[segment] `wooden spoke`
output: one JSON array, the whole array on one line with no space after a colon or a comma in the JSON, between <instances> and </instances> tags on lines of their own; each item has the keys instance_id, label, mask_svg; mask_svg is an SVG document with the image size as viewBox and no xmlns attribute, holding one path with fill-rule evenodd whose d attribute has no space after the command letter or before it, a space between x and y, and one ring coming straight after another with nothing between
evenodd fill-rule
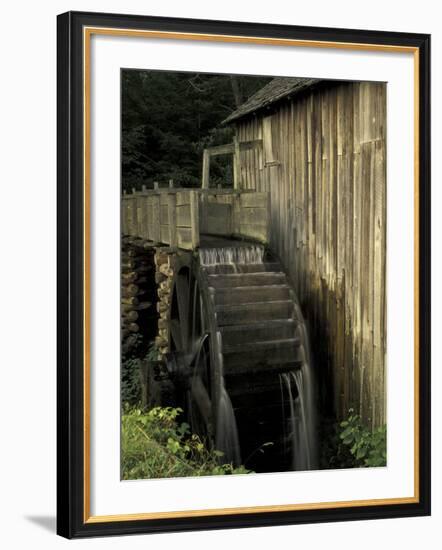
<instances>
[{"instance_id":1,"label":"wooden spoke","mask_svg":"<svg viewBox=\"0 0 442 550\"><path fill-rule=\"evenodd\" d=\"M182 350L189 350L189 277L184 274L178 274L176 282L176 293L177 299L179 320L181 331Z\"/></svg>"},{"instance_id":2,"label":"wooden spoke","mask_svg":"<svg viewBox=\"0 0 442 550\"><path fill-rule=\"evenodd\" d=\"M203 305L201 295L199 297L198 304L201 316L201 333L204 334L207 332L207 324L203 311Z\"/></svg>"},{"instance_id":3,"label":"wooden spoke","mask_svg":"<svg viewBox=\"0 0 442 550\"><path fill-rule=\"evenodd\" d=\"M199 309L199 291L198 284L196 280L193 286L192 299L192 340L195 344L202 335L201 328L201 312Z\"/></svg>"},{"instance_id":4,"label":"wooden spoke","mask_svg":"<svg viewBox=\"0 0 442 550\"><path fill-rule=\"evenodd\" d=\"M183 348L182 333L180 324L179 319L171 319L170 322L170 334L173 341L174 347L174 349L179 351L183 350Z\"/></svg>"},{"instance_id":5,"label":"wooden spoke","mask_svg":"<svg viewBox=\"0 0 442 550\"><path fill-rule=\"evenodd\" d=\"M209 395L205 386L200 376L196 375L193 379L191 388L192 398L198 407L200 413L203 418L205 424L208 425L210 421L211 409L211 401Z\"/></svg>"},{"instance_id":6,"label":"wooden spoke","mask_svg":"<svg viewBox=\"0 0 442 550\"><path fill-rule=\"evenodd\" d=\"M214 416L214 406L212 402L212 380L211 349L213 337L210 319L206 318L206 309L201 285L205 285L198 277L198 273L194 271L195 265L182 265L176 274L170 308L169 338L170 350L179 354L178 363L181 367L181 380L187 378L188 382L183 385L182 404L193 432L199 435L208 445L212 445L215 437L214 429L215 423Z\"/></svg>"}]
</instances>

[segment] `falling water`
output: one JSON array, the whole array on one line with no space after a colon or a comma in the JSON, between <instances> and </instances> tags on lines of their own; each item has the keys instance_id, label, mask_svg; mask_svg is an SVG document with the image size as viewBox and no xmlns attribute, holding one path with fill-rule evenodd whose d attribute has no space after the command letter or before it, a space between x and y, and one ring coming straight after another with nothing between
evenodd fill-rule
<instances>
[{"instance_id":1,"label":"falling water","mask_svg":"<svg viewBox=\"0 0 442 550\"><path fill-rule=\"evenodd\" d=\"M217 425L217 431L216 448L223 452L228 462L232 462L234 466L239 466L241 463L241 457L239 439L235 415L234 412L231 401L223 383L222 384L218 408Z\"/></svg>"},{"instance_id":2,"label":"falling water","mask_svg":"<svg viewBox=\"0 0 442 550\"><path fill-rule=\"evenodd\" d=\"M221 379L220 396L218 404L216 438L216 448L224 453L224 455L228 462L232 462L235 467L241 465L241 456L238 430L235 415L232 404L224 383L224 377L222 374ZM217 331L217 336L218 350L220 365L223 366L223 357L219 350L221 349L221 334Z\"/></svg>"},{"instance_id":3,"label":"falling water","mask_svg":"<svg viewBox=\"0 0 442 550\"><path fill-rule=\"evenodd\" d=\"M238 264L259 264L263 262L264 252L264 247L261 245L246 245L242 246L229 246L217 248L202 248L199 253L201 264L204 266L228 265L232 267L232 271L237 272L238 270Z\"/></svg>"},{"instance_id":4,"label":"falling water","mask_svg":"<svg viewBox=\"0 0 442 550\"><path fill-rule=\"evenodd\" d=\"M282 401L284 440L289 440L291 448L291 466L293 470L310 470L316 468L317 455L316 432L316 409L314 399L314 385L307 327L297 304L295 314L299 322L298 329L298 336L301 342L299 359L303 362L299 369L286 373L280 374L281 394L285 386L289 405L288 423L285 417L284 406L284 398Z\"/></svg>"}]
</instances>

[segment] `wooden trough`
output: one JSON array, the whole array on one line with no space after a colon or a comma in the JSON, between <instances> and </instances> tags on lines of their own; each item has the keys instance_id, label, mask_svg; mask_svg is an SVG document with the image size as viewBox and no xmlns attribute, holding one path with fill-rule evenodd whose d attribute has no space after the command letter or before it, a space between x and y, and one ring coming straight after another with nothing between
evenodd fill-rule
<instances>
[{"instance_id":1,"label":"wooden trough","mask_svg":"<svg viewBox=\"0 0 442 550\"><path fill-rule=\"evenodd\" d=\"M122 196L122 234L140 238L155 245L161 244L186 250L192 250L200 247L200 238L201 234L237 238L242 238L266 244L269 239L269 193L246 190L168 188L141 191Z\"/></svg>"}]
</instances>

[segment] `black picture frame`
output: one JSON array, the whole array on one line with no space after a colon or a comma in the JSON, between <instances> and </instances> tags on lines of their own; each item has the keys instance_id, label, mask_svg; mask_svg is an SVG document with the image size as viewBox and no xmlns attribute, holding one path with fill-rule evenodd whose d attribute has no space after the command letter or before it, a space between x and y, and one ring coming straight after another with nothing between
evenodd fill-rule
<instances>
[{"instance_id":1,"label":"black picture frame","mask_svg":"<svg viewBox=\"0 0 442 550\"><path fill-rule=\"evenodd\" d=\"M57 257L58 282L57 293L58 306L57 439L57 533L67 538L212 529L236 528L386 518L430 515L430 230L430 36L426 34L402 33L219 21L76 12L69 12L58 16L57 62L58 70L57 128L58 232ZM84 96L83 75L84 27L97 27L259 37L338 43L415 47L419 61L418 85L419 89L419 227L419 290L418 294L419 312L419 392L417 399L419 414L419 498L413 503L358 506L287 511L268 511L237 514L233 513L195 517L179 517L91 522L85 516L84 465L84 417L85 385L83 364L84 358L84 230L85 214L83 206L84 148Z\"/></svg>"}]
</instances>

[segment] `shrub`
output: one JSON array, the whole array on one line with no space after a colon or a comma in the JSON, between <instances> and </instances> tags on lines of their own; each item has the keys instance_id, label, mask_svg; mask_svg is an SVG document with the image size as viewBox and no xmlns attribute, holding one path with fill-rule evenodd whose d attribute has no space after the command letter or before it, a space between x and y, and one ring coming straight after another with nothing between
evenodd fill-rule
<instances>
[{"instance_id":1,"label":"shrub","mask_svg":"<svg viewBox=\"0 0 442 550\"><path fill-rule=\"evenodd\" d=\"M161 478L212 475L243 474L250 472L242 466L236 468L230 463L222 463L223 452L215 450L209 450L197 435L191 433L188 423L179 422L179 417L182 412L180 408L164 407L156 407L145 413L138 408L132 408L125 406L122 419L122 478L126 480L131 479Z\"/></svg>"},{"instance_id":2,"label":"shrub","mask_svg":"<svg viewBox=\"0 0 442 550\"><path fill-rule=\"evenodd\" d=\"M348 419L340 423L341 430L340 437L344 445L349 448L350 452L354 459L354 466L373 467L386 466L386 446L387 442L386 437L387 432L385 424L372 431L368 429L362 424L360 415L354 414L353 409L350 409Z\"/></svg>"},{"instance_id":3,"label":"shrub","mask_svg":"<svg viewBox=\"0 0 442 550\"><path fill-rule=\"evenodd\" d=\"M139 358L138 357L140 348L142 344L142 336L139 334L130 336L133 338L133 343L126 351L122 353L121 368L121 399L122 403L128 403L132 405L136 405L140 403L141 397L140 372Z\"/></svg>"},{"instance_id":4,"label":"shrub","mask_svg":"<svg viewBox=\"0 0 442 550\"><path fill-rule=\"evenodd\" d=\"M331 419L325 419L322 424L320 434L320 469L335 469L352 468L355 466L354 462L354 458L347 445L344 444L340 437L340 434L342 430L339 423Z\"/></svg>"}]
</instances>

